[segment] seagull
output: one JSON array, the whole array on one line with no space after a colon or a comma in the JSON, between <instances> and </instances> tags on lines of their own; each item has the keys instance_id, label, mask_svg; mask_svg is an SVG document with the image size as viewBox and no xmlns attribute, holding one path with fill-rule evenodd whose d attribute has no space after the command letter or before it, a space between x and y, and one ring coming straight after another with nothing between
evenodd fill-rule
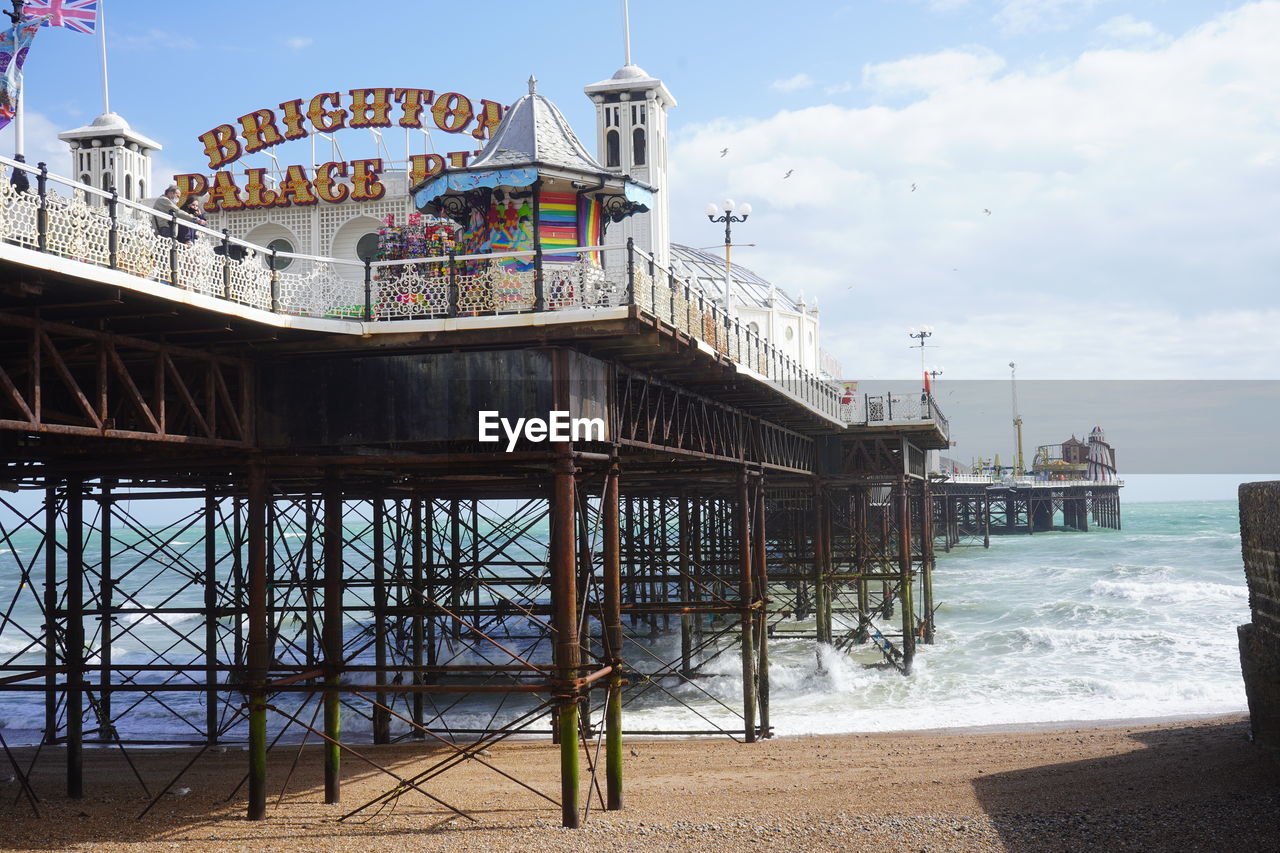
<instances>
[{"instance_id":1,"label":"seagull","mask_svg":"<svg viewBox=\"0 0 1280 853\"><path fill-rule=\"evenodd\" d=\"M720 157L722 158L726 156L729 150L727 147L720 150Z\"/></svg>"},{"instance_id":2,"label":"seagull","mask_svg":"<svg viewBox=\"0 0 1280 853\"><path fill-rule=\"evenodd\" d=\"M989 209L984 209L983 211L986 215L990 216L993 212Z\"/></svg>"},{"instance_id":3,"label":"seagull","mask_svg":"<svg viewBox=\"0 0 1280 853\"><path fill-rule=\"evenodd\" d=\"M793 174L794 170L792 169L793 170L788 170L786 174L783 177L784 180L788 178Z\"/></svg>"},{"instance_id":4,"label":"seagull","mask_svg":"<svg viewBox=\"0 0 1280 853\"><path fill-rule=\"evenodd\" d=\"M911 187L911 192L915 192L917 188L917 184L912 182Z\"/></svg>"}]
</instances>

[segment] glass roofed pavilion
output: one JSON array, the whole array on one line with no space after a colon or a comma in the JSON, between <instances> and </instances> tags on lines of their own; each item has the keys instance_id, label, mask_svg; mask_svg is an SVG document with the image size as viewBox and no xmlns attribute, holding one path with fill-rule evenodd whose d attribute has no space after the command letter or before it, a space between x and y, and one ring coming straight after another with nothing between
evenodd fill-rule
<instances>
[{"instance_id":1,"label":"glass roofed pavilion","mask_svg":"<svg viewBox=\"0 0 1280 853\"><path fill-rule=\"evenodd\" d=\"M749 269L736 263L732 267L732 302L730 309L749 329L773 343L805 368L834 379L840 378L840 364L820 346L818 306L816 300L809 306L802 297L797 299ZM678 275L686 276L706 294L718 295L723 293L726 272L724 259L703 250L675 243L670 246L673 265Z\"/></svg>"}]
</instances>

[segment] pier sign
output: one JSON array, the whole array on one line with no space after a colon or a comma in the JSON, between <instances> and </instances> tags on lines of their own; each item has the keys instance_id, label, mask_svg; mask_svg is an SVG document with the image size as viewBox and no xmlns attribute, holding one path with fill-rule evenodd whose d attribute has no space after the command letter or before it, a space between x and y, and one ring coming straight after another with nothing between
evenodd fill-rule
<instances>
[{"instance_id":1,"label":"pier sign","mask_svg":"<svg viewBox=\"0 0 1280 853\"><path fill-rule=\"evenodd\" d=\"M375 201L383 196L386 188L377 180L384 162L377 158L325 162L312 172L300 165L285 166L282 179L274 188L265 184L266 169L245 169L243 187L226 167L245 156L318 133L328 134L341 129L435 128L450 134L467 135L483 143L500 122L505 108L499 102L483 99L477 101L456 92L437 93L432 89L380 87L318 93L310 98L284 101L275 108L259 108L239 117L234 123L220 124L198 136L210 168L216 170L211 179L200 172L174 176L182 196L207 194L210 209L230 210L355 201ZM470 149L439 154L412 155L409 159L410 187L450 166L463 167L474 152Z\"/></svg>"}]
</instances>

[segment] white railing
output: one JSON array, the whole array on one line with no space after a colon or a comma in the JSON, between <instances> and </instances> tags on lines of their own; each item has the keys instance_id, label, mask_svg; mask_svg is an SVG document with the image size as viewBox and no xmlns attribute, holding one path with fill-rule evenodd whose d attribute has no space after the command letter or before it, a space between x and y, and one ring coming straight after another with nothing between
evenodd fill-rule
<instances>
[{"instance_id":1,"label":"white railing","mask_svg":"<svg viewBox=\"0 0 1280 853\"><path fill-rule=\"evenodd\" d=\"M1032 477L1016 477L1008 476L999 478L983 475L948 475L944 481L950 483L1007 487L1048 488L1114 486L1124 486L1124 480L1101 481L1084 479L1054 480L1040 479Z\"/></svg>"},{"instance_id":2,"label":"white railing","mask_svg":"<svg viewBox=\"0 0 1280 853\"><path fill-rule=\"evenodd\" d=\"M629 240L627 260L628 289L636 305L684 333L700 340L717 352L750 369L793 397L834 419L840 419L839 386L802 366L796 360L726 311L721 304L692 281L659 264L644 251L632 248Z\"/></svg>"},{"instance_id":3,"label":"white railing","mask_svg":"<svg viewBox=\"0 0 1280 853\"><path fill-rule=\"evenodd\" d=\"M841 399L841 419L850 424L869 426L883 425L888 426L911 424L929 424L936 427L944 437L949 437L949 422L930 393L924 391L916 393L895 393L854 395Z\"/></svg>"},{"instance_id":4,"label":"white railing","mask_svg":"<svg viewBox=\"0 0 1280 853\"><path fill-rule=\"evenodd\" d=\"M729 314L694 283L661 266L630 242L624 247L585 246L532 251L365 262L277 251L142 204L49 172L44 163L33 166L0 156L0 163L9 168L10 180L0 179L0 240L271 312L296 316L374 321L468 317L636 305L814 409L836 420L842 417L838 386L807 368Z\"/></svg>"}]
</instances>

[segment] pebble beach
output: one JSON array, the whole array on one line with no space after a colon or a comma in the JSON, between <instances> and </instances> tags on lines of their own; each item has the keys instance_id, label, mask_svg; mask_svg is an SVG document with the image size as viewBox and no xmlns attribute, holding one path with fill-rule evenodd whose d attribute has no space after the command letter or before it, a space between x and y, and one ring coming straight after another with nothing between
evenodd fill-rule
<instances>
[{"instance_id":1,"label":"pebble beach","mask_svg":"<svg viewBox=\"0 0 1280 853\"><path fill-rule=\"evenodd\" d=\"M36 820L12 779L0 789L0 849L32 851L258 851L360 853L388 851L721 851L725 850L990 851L1259 851L1280 849L1280 765L1249 742L1247 718L1232 717L1040 730L894 733L782 737L748 746L727 740L627 740L624 811L604 813L596 791L582 829L562 829L557 807L474 761L445 774L426 789L475 818L460 818L411 790L387 807L340 822L339 817L398 784L394 778L349 755L344 758L342 805L324 805L320 750L314 746L273 749L269 771L269 818L262 823L245 821L243 791L228 798L246 770L245 754L236 748L204 754L145 818L136 819L147 800L119 750L89 750L86 756L86 797L76 802L62 796L61 753L45 749L32 776L45 820ZM493 746L484 760L553 797L558 789L556 747L538 741ZM130 756L153 792L163 787L195 754L189 750L130 750ZM438 747L407 745L361 748L370 759L406 778L441 754ZM20 761L30 761L32 748L15 751Z\"/></svg>"}]
</instances>

